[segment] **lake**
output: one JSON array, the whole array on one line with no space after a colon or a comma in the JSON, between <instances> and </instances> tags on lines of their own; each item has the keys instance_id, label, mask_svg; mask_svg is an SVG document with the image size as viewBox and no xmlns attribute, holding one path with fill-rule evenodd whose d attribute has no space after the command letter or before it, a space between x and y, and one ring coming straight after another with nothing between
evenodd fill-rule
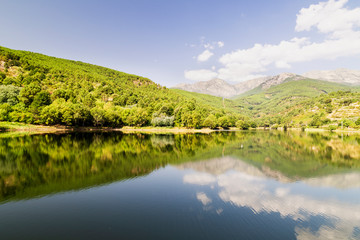
<instances>
[{"instance_id":1,"label":"lake","mask_svg":"<svg viewBox=\"0 0 360 240\"><path fill-rule=\"evenodd\" d=\"M119 132L27 135L0 133L0 239L7 239L360 239L360 136L348 134L268 131L218 132L210 134L126 134Z\"/></svg>"}]
</instances>

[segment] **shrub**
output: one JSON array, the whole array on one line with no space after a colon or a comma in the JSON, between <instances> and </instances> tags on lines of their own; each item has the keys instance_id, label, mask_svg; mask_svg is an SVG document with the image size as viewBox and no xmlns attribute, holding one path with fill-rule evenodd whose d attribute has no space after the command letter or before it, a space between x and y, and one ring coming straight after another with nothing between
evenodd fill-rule
<instances>
[{"instance_id":1,"label":"shrub","mask_svg":"<svg viewBox=\"0 0 360 240\"><path fill-rule=\"evenodd\" d=\"M174 126L174 116L171 116L161 115L157 117L153 117L151 121L151 125L156 126L163 127L170 126L168 127Z\"/></svg>"}]
</instances>

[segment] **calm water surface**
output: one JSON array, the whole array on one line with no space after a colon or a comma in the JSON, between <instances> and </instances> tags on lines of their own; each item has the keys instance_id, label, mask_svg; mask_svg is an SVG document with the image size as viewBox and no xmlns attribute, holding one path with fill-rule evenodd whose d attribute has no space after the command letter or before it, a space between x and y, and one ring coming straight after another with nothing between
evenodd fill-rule
<instances>
[{"instance_id":1,"label":"calm water surface","mask_svg":"<svg viewBox=\"0 0 360 240\"><path fill-rule=\"evenodd\" d=\"M166 135L154 134L83 133L18 136L11 134L0 134L0 239L7 239L360 239L360 135L318 134L273 131L275 132L224 132L207 135L195 134Z\"/></svg>"}]
</instances>

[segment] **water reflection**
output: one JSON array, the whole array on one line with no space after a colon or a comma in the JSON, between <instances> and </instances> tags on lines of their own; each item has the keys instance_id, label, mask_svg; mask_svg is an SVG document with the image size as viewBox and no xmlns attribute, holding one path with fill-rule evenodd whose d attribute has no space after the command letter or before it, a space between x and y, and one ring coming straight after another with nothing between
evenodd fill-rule
<instances>
[{"instance_id":1,"label":"water reflection","mask_svg":"<svg viewBox=\"0 0 360 240\"><path fill-rule=\"evenodd\" d=\"M230 203L235 206L250 208L255 214L268 213L278 213L283 218L290 218L296 221L297 225L295 229L298 239L350 239L359 237L360 221L360 190L356 181L360 178L360 172L343 173L322 177L316 177L301 181L293 182L279 173L275 174L254 166L232 157L224 157L201 162L181 164L180 169L194 169L193 173L184 175L183 180L184 184L191 184L203 186L209 186L208 192L216 191L217 197L226 203ZM196 197L208 210L210 206L215 209L221 209L222 204L212 199L204 192L199 192ZM318 229L312 229L310 222L317 218L320 219Z\"/></svg>"},{"instance_id":2,"label":"water reflection","mask_svg":"<svg viewBox=\"0 0 360 240\"><path fill-rule=\"evenodd\" d=\"M133 134L111 133L84 133L32 135L0 134L0 231L5 238L15 238L14 233L22 235L24 239L39 239L37 232L42 231L45 239L55 239L61 235L54 236L54 228L58 234L73 233L69 238L79 239L104 238L149 239L184 239L195 236L199 239L303 239L360 238L360 139L358 135L317 134L290 132L224 132L209 134ZM76 231L79 229L92 229L85 233ZM114 226L108 231L108 225Z\"/></svg>"}]
</instances>

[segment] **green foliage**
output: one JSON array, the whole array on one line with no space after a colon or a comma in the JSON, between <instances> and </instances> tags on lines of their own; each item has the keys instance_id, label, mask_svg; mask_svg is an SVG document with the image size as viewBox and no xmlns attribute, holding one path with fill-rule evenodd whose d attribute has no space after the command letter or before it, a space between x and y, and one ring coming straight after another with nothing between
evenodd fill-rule
<instances>
[{"instance_id":1,"label":"green foliage","mask_svg":"<svg viewBox=\"0 0 360 240\"><path fill-rule=\"evenodd\" d=\"M359 126L360 126L360 116L355 122L356 125Z\"/></svg>"},{"instance_id":2,"label":"green foliage","mask_svg":"<svg viewBox=\"0 0 360 240\"><path fill-rule=\"evenodd\" d=\"M120 72L102 67L75 61L61 59L24 51L18 51L0 47L0 60L5 61L7 72L0 72L0 89L7 89L6 93L0 90L1 104L6 103L11 105L10 109L4 107L3 114L8 120L39 124L41 123L50 125L57 124L73 126L108 126L117 127L125 125L132 126L146 126L152 124L158 126L174 126L194 128L202 128L204 119L211 114L221 117L229 114L233 111L231 107L224 109L211 101L188 95L181 94L160 86L145 78ZM225 103L232 102L226 100Z\"/></svg>"},{"instance_id":3,"label":"green foliage","mask_svg":"<svg viewBox=\"0 0 360 240\"><path fill-rule=\"evenodd\" d=\"M0 86L0 104L7 103L10 105L16 105L18 102L18 97L20 92L20 88L15 86L9 85L5 86L5 85Z\"/></svg>"},{"instance_id":4,"label":"green foliage","mask_svg":"<svg viewBox=\"0 0 360 240\"><path fill-rule=\"evenodd\" d=\"M289 81L282 84L276 85L264 90L260 87L252 90L234 99L234 101L242 110L246 114L253 117L272 117L277 114L285 111L287 112L293 110L292 115L297 115L302 108L293 109L293 107L305 101L314 99L322 94L342 90L353 90L354 88L340 84L317 80L307 79L302 80ZM331 99L324 102L322 104L331 106ZM326 111L332 111L331 107Z\"/></svg>"},{"instance_id":5,"label":"green foliage","mask_svg":"<svg viewBox=\"0 0 360 240\"><path fill-rule=\"evenodd\" d=\"M174 116L170 116L170 117L164 114L159 115L161 116L154 116L151 121L152 126L161 127L170 127L174 126Z\"/></svg>"},{"instance_id":6,"label":"green foliage","mask_svg":"<svg viewBox=\"0 0 360 240\"><path fill-rule=\"evenodd\" d=\"M330 125L329 128L330 131L333 131L337 129L337 126L335 125Z\"/></svg>"},{"instance_id":7,"label":"green foliage","mask_svg":"<svg viewBox=\"0 0 360 240\"><path fill-rule=\"evenodd\" d=\"M240 120L254 128L258 126L267 127L276 124L291 127L295 125L299 127L299 120L308 123L313 120L312 125L319 126L330 123L326 118L334 118L330 116L320 116L321 113L328 114L335 114L340 107L353 108L360 99L360 94L349 92L358 88L309 79L294 81L290 80L282 84L265 89L259 87L233 100L174 89L170 90L154 83L146 78L80 62L56 58L24 51L18 51L0 47L0 60L5 62L5 70L0 72L0 101L2 118L11 121L50 125L57 124L73 126L103 126L120 127L125 125L132 126L171 126L193 128L207 127L212 128L221 127L226 128L233 127ZM314 115L308 113L311 109L319 114L319 121L312 119ZM360 117L356 115L352 119ZM340 118L348 118L346 115Z\"/></svg>"},{"instance_id":8,"label":"green foliage","mask_svg":"<svg viewBox=\"0 0 360 240\"><path fill-rule=\"evenodd\" d=\"M250 128L250 124L249 123L242 120L238 120L236 123L236 127L240 129L246 130Z\"/></svg>"},{"instance_id":9,"label":"green foliage","mask_svg":"<svg viewBox=\"0 0 360 240\"><path fill-rule=\"evenodd\" d=\"M224 117L220 117L218 120L218 123L220 127L225 128L225 129L231 127L231 123L229 117L227 116L222 116Z\"/></svg>"},{"instance_id":10,"label":"green foliage","mask_svg":"<svg viewBox=\"0 0 360 240\"><path fill-rule=\"evenodd\" d=\"M203 123L203 126L206 127L211 128L209 129L214 129L218 127L217 121L216 117L212 114L211 114L207 117L206 117Z\"/></svg>"},{"instance_id":11,"label":"green foliage","mask_svg":"<svg viewBox=\"0 0 360 240\"><path fill-rule=\"evenodd\" d=\"M356 125L357 124L349 119L344 119L337 125L348 128L351 127L355 127Z\"/></svg>"}]
</instances>

